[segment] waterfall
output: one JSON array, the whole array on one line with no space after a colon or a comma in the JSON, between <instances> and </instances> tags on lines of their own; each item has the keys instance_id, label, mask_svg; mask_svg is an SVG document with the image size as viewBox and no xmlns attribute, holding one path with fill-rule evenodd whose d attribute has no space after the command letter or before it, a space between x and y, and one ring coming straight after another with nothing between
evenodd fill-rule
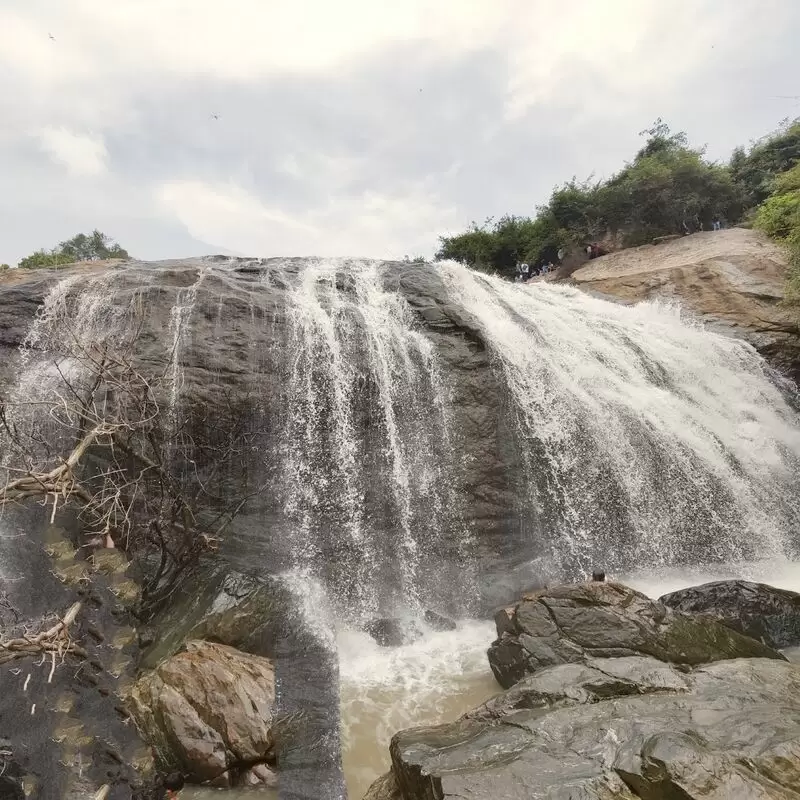
<instances>
[{"instance_id":1,"label":"waterfall","mask_svg":"<svg viewBox=\"0 0 800 800\"><path fill-rule=\"evenodd\" d=\"M212 519L232 506L238 514L220 537L220 558L247 572L275 574L289 599L277 670L281 714L313 707L329 797L339 798L337 724L338 678L344 712L345 755L353 797L384 770L387 737L406 725L434 722L463 710L451 696L475 704L494 688L484 657L492 626L476 617L530 587L538 558L545 580L580 577L596 566L646 582L654 575L739 574L768 577L800 548L800 422L784 386L750 345L703 329L672 305L645 303L630 307L609 303L562 285L516 285L451 264L415 265L356 260L215 258L70 272L52 283L21 346L11 384L2 387L12 424L25 427L57 463L71 432L47 416L71 385L85 389L86 354L105 345L126 352L154 386L172 438L163 449L173 474ZM410 621L421 637L397 649L378 647L363 623L384 615ZM312 779L319 764L298 747L281 785L314 787L294 797L321 796ZM23 566L30 557L15 527L0 530L0 556L14 550ZM429 608L454 618L455 629L442 631L420 621ZM8 441L0 437L0 463L10 467Z\"/></svg>"},{"instance_id":2,"label":"waterfall","mask_svg":"<svg viewBox=\"0 0 800 800\"><path fill-rule=\"evenodd\" d=\"M587 574L595 564L614 569L705 561L731 562L793 553L800 519L800 430L796 416L755 350L744 342L705 331L683 318L678 308L653 302L627 307L599 300L567 286L516 285L451 264L439 267L453 301L477 320L509 396L526 475L528 512L538 523L531 552L545 552L569 574Z\"/></svg>"},{"instance_id":3,"label":"waterfall","mask_svg":"<svg viewBox=\"0 0 800 800\"><path fill-rule=\"evenodd\" d=\"M178 406L184 385L182 364L181 360L189 339L191 316L196 302L198 290L201 286L209 268L206 266L200 270L196 280L188 287L179 289L174 303L170 311L168 339L171 343L168 378L170 393L168 409L168 429L173 438L178 430Z\"/></svg>"},{"instance_id":4,"label":"waterfall","mask_svg":"<svg viewBox=\"0 0 800 800\"><path fill-rule=\"evenodd\" d=\"M333 594L346 616L357 618L395 611L399 605L420 611L434 588L423 576L444 535L453 533L459 509L453 495L447 392L434 349L402 295L384 289L380 265L369 262L311 261L295 275L285 274L288 366L285 410L282 435L282 489L285 516L294 523L290 530L296 567L325 572L334 556L338 573L333 582Z\"/></svg>"}]
</instances>

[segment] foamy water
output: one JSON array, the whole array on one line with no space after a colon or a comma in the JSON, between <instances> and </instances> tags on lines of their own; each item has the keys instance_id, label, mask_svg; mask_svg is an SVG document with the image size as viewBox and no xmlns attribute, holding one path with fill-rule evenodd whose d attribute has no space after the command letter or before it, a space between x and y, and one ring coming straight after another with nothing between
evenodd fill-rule
<instances>
[{"instance_id":1,"label":"foamy water","mask_svg":"<svg viewBox=\"0 0 800 800\"><path fill-rule=\"evenodd\" d=\"M486 650L495 636L494 625L486 621L461 621L455 631L441 632L427 631L418 642L397 648L381 648L365 633L344 630L339 636L342 729L344 769L350 798L361 798L371 783L390 767L388 748L392 735L405 728L454 720L462 714L500 691L488 665Z\"/></svg>"}]
</instances>

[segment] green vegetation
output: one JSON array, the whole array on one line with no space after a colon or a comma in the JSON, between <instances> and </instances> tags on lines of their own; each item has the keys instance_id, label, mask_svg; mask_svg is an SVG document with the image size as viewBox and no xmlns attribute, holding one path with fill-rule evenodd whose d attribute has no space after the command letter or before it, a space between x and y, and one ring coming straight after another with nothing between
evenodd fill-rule
<instances>
[{"instance_id":1,"label":"green vegetation","mask_svg":"<svg viewBox=\"0 0 800 800\"><path fill-rule=\"evenodd\" d=\"M481 225L473 223L466 232L452 237L441 237L436 259L453 259L482 270L496 271L511 278L518 260L536 265L555 260L559 249L585 246L594 242L612 248L634 246L665 236L710 229L716 220L735 225L766 199L771 208L759 213L757 225L779 239L791 239L792 220L796 220L799 176L790 177L800 160L800 120L784 123L778 130L746 149L738 148L727 165L708 161L703 148L692 148L684 131L675 133L659 118L651 128L641 132L645 144L619 172L605 181L570 181L555 189L548 203L537 208L534 217L505 216L496 221L491 218Z\"/></svg>"},{"instance_id":2,"label":"green vegetation","mask_svg":"<svg viewBox=\"0 0 800 800\"><path fill-rule=\"evenodd\" d=\"M793 302L800 302L800 159L792 168L775 176L771 182L771 193L756 211L754 226L788 246L790 265L787 281L787 299Z\"/></svg>"},{"instance_id":3,"label":"green vegetation","mask_svg":"<svg viewBox=\"0 0 800 800\"><path fill-rule=\"evenodd\" d=\"M115 258L129 258L128 252L104 234L98 230L94 230L90 235L79 234L69 240L62 242L52 250L39 250L24 258L18 264L19 268L30 269L58 267L78 261L92 261Z\"/></svg>"},{"instance_id":4,"label":"green vegetation","mask_svg":"<svg viewBox=\"0 0 800 800\"><path fill-rule=\"evenodd\" d=\"M785 120L778 129L757 142L746 152L744 148L737 148L732 155L729 168L734 180L743 189L747 206L753 208L765 200L773 190L772 184L775 176L787 171L800 161L800 118L790 122Z\"/></svg>"}]
</instances>

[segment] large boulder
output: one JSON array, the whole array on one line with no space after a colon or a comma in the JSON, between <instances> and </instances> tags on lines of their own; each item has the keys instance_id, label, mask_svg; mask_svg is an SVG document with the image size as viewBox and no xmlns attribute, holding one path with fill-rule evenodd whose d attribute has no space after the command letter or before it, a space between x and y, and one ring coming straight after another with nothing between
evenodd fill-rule
<instances>
[{"instance_id":1,"label":"large boulder","mask_svg":"<svg viewBox=\"0 0 800 800\"><path fill-rule=\"evenodd\" d=\"M266 659L243 653L227 646L208 642L192 641L187 644L186 650L171 657L138 681L131 692L130 703L132 714L144 738L151 744L164 771L180 771L192 782L225 786L271 782L271 771L262 766L274 764L276 755L273 722L275 691L273 666ZM252 766L263 765L253 774Z\"/></svg>"},{"instance_id":2,"label":"large boulder","mask_svg":"<svg viewBox=\"0 0 800 800\"><path fill-rule=\"evenodd\" d=\"M495 616L498 638L489 649L490 665L500 685L507 689L528 674L553 665L580 662L589 657L613 657L645 655L676 664L696 665L724 659L744 657L784 658L780 653L713 620L676 612L632 589L617 583L593 582L558 586L527 595L513 607L502 609Z\"/></svg>"},{"instance_id":3,"label":"large boulder","mask_svg":"<svg viewBox=\"0 0 800 800\"><path fill-rule=\"evenodd\" d=\"M796 798L800 780L800 667L774 659L744 659L723 661L688 672L650 657L590 659L585 664L565 664L543 669L454 723L399 732L391 742L392 769L401 800L449 800L491 797L506 800L700 800L738 798L781 800Z\"/></svg>"},{"instance_id":4,"label":"large boulder","mask_svg":"<svg viewBox=\"0 0 800 800\"><path fill-rule=\"evenodd\" d=\"M658 601L669 607L682 612L709 614L727 627L758 640L773 648L785 648L800 645L800 594L763 584L740 580L727 580L709 583L681 590L662 596Z\"/></svg>"}]
</instances>

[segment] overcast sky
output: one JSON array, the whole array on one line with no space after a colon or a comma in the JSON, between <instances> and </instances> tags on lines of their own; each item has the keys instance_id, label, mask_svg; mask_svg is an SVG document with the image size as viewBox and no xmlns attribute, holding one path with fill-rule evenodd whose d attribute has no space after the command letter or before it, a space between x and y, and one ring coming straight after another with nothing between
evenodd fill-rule
<instances>
[{"instance_id":1,"label":"overcast sky","mask_svg":"<svg viewBox=\"0 0 800 800\"><path fill-rule=\"evenodd\" d=\"M155 259L223 252L248 255L343 255L393 258L434 252L439 234L461 231L470 221L507 213L530 214L563 179L609 175L639 147L638 133L659 115L717 158L727 158L732 148L772 130L783 117L800 115L800 102L779 97L800 95L800 2L793 0L242 0L0 0L0 261L9 262L78 233L100 227L140 258Z\"/></svg>"}]
</instances>

